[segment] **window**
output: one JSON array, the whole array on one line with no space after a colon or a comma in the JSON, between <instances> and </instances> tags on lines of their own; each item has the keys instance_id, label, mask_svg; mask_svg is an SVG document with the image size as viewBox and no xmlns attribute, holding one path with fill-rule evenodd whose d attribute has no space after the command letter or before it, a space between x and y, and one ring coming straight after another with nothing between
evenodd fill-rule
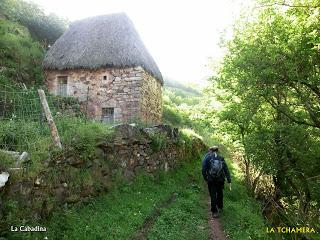
<instances>
[{"instance_id":1,"label":"window","mask_svg":"<svg viewBox=\"0 0 320 240\"><path fill-rule=\"evenodd\" d=\"M108 76L106 75L104 75L103 78L103 80L108 80Z\"/></svg>"},{"instance_id":2,"label":"window","mask_svg":"<svg viewBox=\"0 0 320 240\"><path fill-rule=\"evenodd\" d=\"M113 123L114 121L114 108L102 108L101 122L102 121L104 123Z\"/></svg>"},{"instance_id":3,"label":"window","mask_svg":"<svg viewBox=\"0 0 320 240\"><path fill-rule=\"evenodd\" d=\"M57 79L57 95L63 96L66 97L67 95L67 89L68 77L66 76L58 76Z\"/></svg>"}]
</instances>

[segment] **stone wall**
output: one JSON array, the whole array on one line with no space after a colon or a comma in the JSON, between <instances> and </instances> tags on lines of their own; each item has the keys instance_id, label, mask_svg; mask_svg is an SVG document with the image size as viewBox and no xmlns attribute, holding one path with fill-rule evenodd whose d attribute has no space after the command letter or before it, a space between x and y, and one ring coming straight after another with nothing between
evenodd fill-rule
<instances>
[{"instance_id":1,"label":"stone wall","mask_svg":"<svg viewBox=\"0 0 320 240\"><path fill-rule=\"evenodd\" d=\"M140 115L142 120L147 123L159 123L159 119L163 118L162 117L162 87L160 82L156 80L147 73L143 71L142 78L141 98L141 102Z\"/></svg>"},{"instance_id":2,"label":"stone wall","mask_svg":"<svg viewBox=\"0 0 320 240\"><path fill-rule=\"evenodd\" d=\"M11 225L6 220L8 216L13 216L36 220L48 217L53 210L68 204L80 202L84 203L100 193L108 191L120 180L129 180L137 174L145 172L151 174L159 170L166 171L178 167L182 162L195 161L199 159L199 154L203 152L206 148L200 139L196 138L187 143L180 137L177 129L173 129L165 125L142 129L128 124L116 126L114 134L112 139L98 140L94 153L89 159L83 159L69 150L65 150L64 154L51 154L51 158L44 162L45 167L37 176L33 176L21 181L16 181L14 177L10 177L9 181L4 188L0 188L0 222ZM10 210L6 207L2 207L8 202L15 204L16 208ZM160 139L166 141L158 141Z\"/></svg>"},{"instance_id":3,"label":"stone wall","mask_svg":"<svg viewBox=\"0 0 320 240\"><path fill-rule=\"evenodd\" d=\"M58 88L58 76L68 76L68 81L67 94L76 98L82 103L82 109L89 117L97 120L101 120L102 108L114 108L114 121L119 122L127 122L138 119L142 120L143 122L157 124L161 122L162 88L161 83L154 78L140 67L133 68L116 69L112 68L102 68L95 70L76 69L66 70L45 70L45 82L50 93L57 94Z\"/></svg>"}]
</instances>

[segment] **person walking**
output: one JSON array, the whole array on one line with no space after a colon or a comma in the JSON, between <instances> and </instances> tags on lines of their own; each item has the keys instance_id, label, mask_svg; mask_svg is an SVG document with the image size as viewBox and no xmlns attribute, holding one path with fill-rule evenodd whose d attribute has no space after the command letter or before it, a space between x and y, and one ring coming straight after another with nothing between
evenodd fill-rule
<instances>
[{"instance_id":1,"label":"person walking","mask_svg":"<svg viewBox=\"0 0 320 240\"><path fill-rule=\"evenodd\" d=\"M223 208L223 193L225 178L226 178L229 185L229 189L231 190L231 178L229 170L227 165L223 157L218 154L219 150L218 146L210 147L209 152L206 154L202 163L202 174L205 181L207 182L211 200L211 211L214 218L219 218L219 212L222 212Z\"/></svg>"}]
</instances>

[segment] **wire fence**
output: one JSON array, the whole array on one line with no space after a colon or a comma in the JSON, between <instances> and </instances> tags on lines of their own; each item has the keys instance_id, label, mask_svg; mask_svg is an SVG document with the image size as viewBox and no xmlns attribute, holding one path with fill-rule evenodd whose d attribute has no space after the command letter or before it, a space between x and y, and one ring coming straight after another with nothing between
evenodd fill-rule
<instances>
[{"instance_id":1,"label":"wire fence","mask_svg":"<svg viewBox=\"0 0 320 240\"><path fill-rule=\"evenodd\" d=\"M23 85L20 86L6 85L0 82L0 155L2 150L21 153L25 151L31 155L33 161L43 161L47 158L53 147L50 129L41 105L38 89L32 88L28 88ZM138 108L132 101L123 101L121 108L126 108L119 110L120 106L111 106L106 103L104 97L96 97L97 95L88 88L86 91L86 95L81 98L58 96L46 93L46 100L48 104L59 133L62 145L67 142L70 143L74 137L81 131L86 131L84 125L93 125L100 121L107 126L125 123L133 123L144 124L137 118ZM101 109L96 108L100 105ZM144 120L148 120L147 116Z\"/></svg>"},{"instance_id":2,"label":"wire fence","mask_svg":"<svg viewBox=\"0 0 320 240\"><path fill-rule=\"evenodd\" d=\"M37 89L22 87L15 88L0 83L0 169L4 167L12 170L16 165L13 159L7 154L18 155L27 152L29 157L25 164L21 165L22 170L28 169L31 165L31 169L39 169L43 167L43 163L49 158L54 146L47 120L42 110L39 94ZM81 108L81 104L75 98L67 98L51 95L47 93L46 98L48 104L59 133L62 143L71 142L72 138L76 135L81 127L89 124L86 117Z\"/></svg>"}]
</instances>

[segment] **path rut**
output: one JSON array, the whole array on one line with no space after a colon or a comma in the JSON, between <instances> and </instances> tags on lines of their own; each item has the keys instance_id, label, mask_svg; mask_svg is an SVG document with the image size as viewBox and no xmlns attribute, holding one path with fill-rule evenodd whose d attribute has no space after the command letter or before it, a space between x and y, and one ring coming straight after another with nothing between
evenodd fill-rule
<instances>
[{"instance_id":1,"label":"path rut","mask_svg":"<svg viewBox=\"0 0 320 240\"><path fill-rule=\"evenodd\" d=\"M162 207L163 208L167 208L176 200L177 194L175 193L173 193L167 200L163 202L157 207L154 210L151 214L145 221L141 228L139 229L131 239L132 240L137 240L146 239L147 236L150 229L156 221L159 216L160 216Z\"/></svg>"}]
</instances>

